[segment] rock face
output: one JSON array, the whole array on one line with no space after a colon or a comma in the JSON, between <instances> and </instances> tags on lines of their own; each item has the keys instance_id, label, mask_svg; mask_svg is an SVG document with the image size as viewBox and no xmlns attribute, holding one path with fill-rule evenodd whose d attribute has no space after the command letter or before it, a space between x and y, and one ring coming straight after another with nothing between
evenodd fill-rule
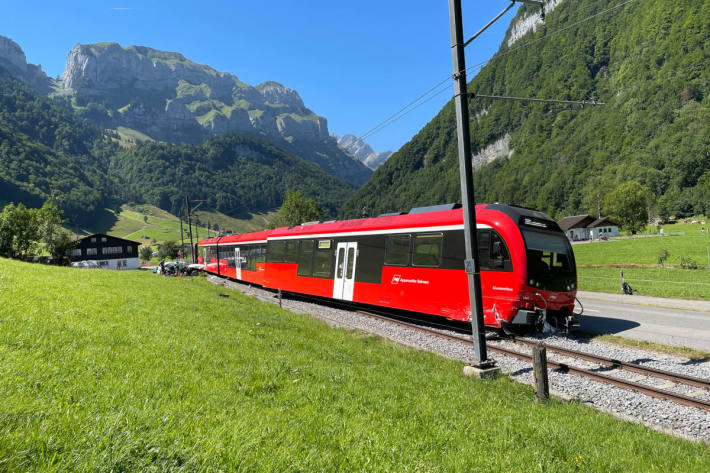
<instances>
[{"instance_id":1,"label":"rock face","mask_svg":"<svg viewBox=\"0 0 710 473\"><path fill-rule=\"evenodd\" d=\"M53 82L42 70L40 65L35 65L27 63L25 54L18 44L9 38L0 35L0 67L4 68L7 72L20 79L35 89L42 93L48 93Z\"/></svg>"},{"instance_id":2,"label":"rock face","mask_svg":"<svg viewBox=\"0 0 710 473\"><path fill-rule=\"evenodd\" d=\"M543 20L540 15L537 13L523 18L513 25L510 29L507 43L508 47L512 46L515 42L530 31L536 32L538 26L542 24ZM549 0L543 7L546 15L547 14L554 10L563 0Z\"/></svg>"},{"instance_id":3,"label":"rock face","mask_svg":"<svg viewBox=\"0 0 710 473\"><path fill-rule=\"evenodd\" d=\"M363 140L361 138L351 134L349 134L342 137L333 136L338 140L338 144L370 169L374 170L381 166L393 153L392 151L388 151L377 153Z\"/></svg>"},{"instance_id":4,"label":"rock face","mask_svg":"<svg viewBox=\"0 0 710 473\"><path fill-rule=\"evenodd\" d=\"M62 83L65 92L74 96L76 104L83 107L93 103L105 108L105 127L123 126L137 130L157 140L181 143L199 143L212 136L236 133L258 136L313 162L330 173L346 180L356 186L363 184L372 173L369 169L340 150L335 140L329 136L326 119L317 115L307 108L297 92L276 82L268 81L254 87L244 83L232 74L217 71L210 66L194 63L179 53L161 51L141 46L123 47L116 43L75 45L67 57Z\"/></svg>"}]
</instances>

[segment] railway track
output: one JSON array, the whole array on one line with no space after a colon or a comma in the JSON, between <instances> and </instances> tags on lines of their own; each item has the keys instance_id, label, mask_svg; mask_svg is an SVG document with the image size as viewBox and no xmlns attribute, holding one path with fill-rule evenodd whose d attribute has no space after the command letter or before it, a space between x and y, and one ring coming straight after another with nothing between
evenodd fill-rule
<instances>
[{"instance_id":1,"label":"railway track","mask_svg":"<svg viewBox=\"0 0 710 473\"><path fill-rule=\"evenodd\" d=\"M625 389L637 392L656 398L663 399L704 410L710 412L710 401L699 399L652 386L612 376L595 371L548 359L548 366L566 373L574 374ZM548 352L597 364L603 367L628 371L652 378L658 378L677 383L704 389L710 390L710 380L702 379L642 366L622 361L549 345L545 347ZM399 325L435 336L467 344L472 344L471 340L463 336L442 332L417 323L408 322L381 313L366 311L356 311L361 315ZM490 351L532 363L532 354L507 348L488 343L486 348ZM522 338L511 338L513 343L529 348L538 343Z\"/></svg>"}]
</instances>

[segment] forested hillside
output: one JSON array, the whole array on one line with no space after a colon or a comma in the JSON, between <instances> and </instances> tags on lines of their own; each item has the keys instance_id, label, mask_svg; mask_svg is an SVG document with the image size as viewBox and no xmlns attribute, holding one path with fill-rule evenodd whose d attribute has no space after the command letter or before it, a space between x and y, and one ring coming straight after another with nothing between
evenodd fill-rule
<instances>
[{"instance_id":1,"label":"forested hillside","mask_svg":"<svg viewBox=\"0 0 710 473\"><path fill-rule=\"evenodd\" d=\"M52 196L70 219L78 220L92 213L109 199L112 187L107 177L108 157L114 147L103 137L99 129L76 117L70 107L62 102L42 97L18 80L10 76L4 69L0 69L0 203L21 202L30 207L39 207Z\"/></svg>"},{"instance_id":2,"label":"forested hillside","mask_svg":"<svg viewBox=\"0 0 710 473\"><path fill-rule=\"evenodd\" d=\"M304 196L317 199L329 214L333 215L354 190L351 185L328 174L316 166L265 141L241 135L232 135L210 139L201 145L177 145L161 143L147 143L123 150L111 159L110 176L121 184L118 197L125 202L146 202L176 214L182 205L185 195L189 194L192 199L206 199L205 206L233 217L247 217L250 212L266 211L280 207L287 190L299 190Z\"/></svg>"},{"instance_id":3,"label":"forested hillside","mask_svg":"<svg viewBox=\"0 0 710 473\"><path fill-rule=\"evenodd\" d=\"M597 211L605 196L627 181L636 181L645 189L652 213L663 216L710 212L710 83L710 0L658 0L632 1L566 0L549 13L545 23L508 46L512 27L525 17L535 14L535 8L521 7L499 52L469 84L469 92L491 95L573 100L597 100L607 105L581 108L559 105L474 98L470 103L472 144L475 162L476 201L509 202L534 207L558 216ZM369 182L355 193L341 210L343 217L357 216L364 205L371 214L408 209L413 206L460 201L455 115L451 101L433 120L377 170ZM493 143L503 149L496 159L480 157ZM620 8L586 19L625 2Z\"/></svg>"}]
</instances>

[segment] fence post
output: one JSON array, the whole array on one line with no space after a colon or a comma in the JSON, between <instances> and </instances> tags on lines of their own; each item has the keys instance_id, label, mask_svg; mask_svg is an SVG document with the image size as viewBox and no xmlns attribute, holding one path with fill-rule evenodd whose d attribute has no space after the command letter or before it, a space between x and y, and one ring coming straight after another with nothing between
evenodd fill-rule
<instances>
[{"instance_id":1,"label":"fence post","mask_svg":"<svg viewBox=\"0 0 710 473\"><path fill-rule=\"evenodd\" d=\"M533 362L535 381L535 386L536 402L546 402L549 398L549 393L548 378L546 354L546 346L540 341L533 349Z\"/></svg>"},{"instance_id":2,"label":"fence post","mask_svg":"<svg viewBox=\"0 0 710 473\"><path fill-rule=\"evenodd\" d=\"M282 292L280 288L278 289L278 293L279 307L282 307Z\"/></svg>"}]
</instances>

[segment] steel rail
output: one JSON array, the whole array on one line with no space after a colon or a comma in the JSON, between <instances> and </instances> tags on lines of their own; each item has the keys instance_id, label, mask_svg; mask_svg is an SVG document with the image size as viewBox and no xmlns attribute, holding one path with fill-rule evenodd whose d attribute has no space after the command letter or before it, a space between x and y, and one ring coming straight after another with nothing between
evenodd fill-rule
<instances>
[{"instance_id":1,"label":"steel rail","mask_svg":"<svg viewBox=\"0 0 710 473\"><path fill-rule=\"evenodd\" d=\"M638 383L617 378L561 363L548 360L548 366L561 371L586 377L601 382L625 389L635 391L656 398L672 401L680 404L705 410L710 412L710 402ZM472 345L472 340L458 336L443 333L415 324L404 322L371 312L357 311L357 313L372 318L385 321L440 337ZM489 344L488 350L522 360L532 362L532 355L527 354Z\"/></svg>"},{"instance_id":2,"label":"steel rail","mask_svg":"<svg viewBox=\"0 0 710 473\"><path fill-rule=\"evenodd\" d=\"M710 390L710 380L703 379L676 373L664 371L650 367L646 367L632 363L569 349L552 345L546 345L547 351L585 360L589 361L613 368L617 368L644 375L651 376ZM514 342L533 347L537 342L523 339L515 338Z\"/></svg>"}]
</instances>

